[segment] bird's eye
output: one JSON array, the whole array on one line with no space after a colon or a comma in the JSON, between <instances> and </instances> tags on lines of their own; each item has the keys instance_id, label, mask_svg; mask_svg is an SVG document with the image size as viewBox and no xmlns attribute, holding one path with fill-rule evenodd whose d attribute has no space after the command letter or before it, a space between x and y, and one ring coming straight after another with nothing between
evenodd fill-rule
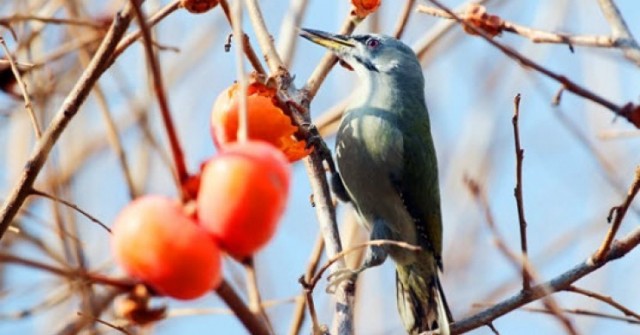
<instances>
[{"instance_id":1,"label":"bird's eye","mask_svg":"<svg viewBox=\"0 0 640 335\"><path fill-rule=\"evenodd\" d=\"M377 48L380 44L380 41L374 38L371 38L366 41L366 45L369 49L373 49Z\"/></svg>"}]
</instances>

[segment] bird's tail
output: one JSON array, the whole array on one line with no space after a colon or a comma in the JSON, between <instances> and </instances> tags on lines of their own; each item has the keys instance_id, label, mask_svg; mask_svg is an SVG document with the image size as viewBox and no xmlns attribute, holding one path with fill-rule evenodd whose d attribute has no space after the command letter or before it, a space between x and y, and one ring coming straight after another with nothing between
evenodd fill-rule
<instances>
[{"instance_id":1,"label":"bird's tail","mask_svg":"<svg viewBox=\"0 0 640 335\"><path fill-rule=\"evenodd\" d=\"M409 265L397 265L396 274L397 298L397 306L404 325L408 333L412 335L430 331L438 330L437 334L444 335L450 335L449 323L453 320L440 283L437 270L434 265L432 270L414 263Z\"/></svg>"}]
</instances>

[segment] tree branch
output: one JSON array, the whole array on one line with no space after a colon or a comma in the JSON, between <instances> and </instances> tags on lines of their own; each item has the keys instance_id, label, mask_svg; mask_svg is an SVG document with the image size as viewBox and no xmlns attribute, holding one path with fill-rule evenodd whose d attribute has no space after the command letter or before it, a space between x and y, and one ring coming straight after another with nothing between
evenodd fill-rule
<instances>
[{"instance_id":1,"label":"tree branch","mask_svg":"<svg viewBox=\"0 0 640 335\"><path fill-rule=\"evenodd\" d=\"M467 29L477 35L479 35L489 43L503 52L504 54L517 61L523 66L531 68L560 83L567 90L577 95L592 101L610 110L617 116L622 116L635 126L640 128L640 105L636 105L630 102L623 105L616 104L579 85L565 76L556 73L531 60L513 49L494 40L491 35L469 23L436 0L428 0L430 1L453 18Z\"/></svg>"},{"instance_id":2,"label":"tree branch","mask_svg":"<svg viewBox=\"0 0 640 335\"><path fill-rule=\"evenodd\" d=\"M451 325L452 334L460 334L488 324L500 317L531 302L539 299L545 296L549 292L554 292L564 290L578 280L604 266L605 264L623 257L640 244L640 228L636 228L620 240L614 243L599 263L590 258L576 265L572 268L556 277L544 283L531 287L531 290L520 292L485 310L463 319L456 322Z\"/></svg>"},{"instance_id":3,"label":"tree branch","mask_svg":"<svg viewBox=\"0 0 640 335\"><path fill-rule=\"evenodd\" d=\"M516 185L514 191L514 196L516 200L520 233L520 238L522 257L526 259L528 254L527 249L527 237L526 233L527 223L525 217L522 184L522 168L524 156L524 150L521 148L518 123L519 119L520 101L520 94L517 94L514 100L514 113L512 120L514 134L514 138L516 162ZM530 280L523 262L522 272L523 286L523 290L527 291L530 287Z\"/></svg>"},{"instance_id":4,"label":"tree branch","mask_svg":"<svg viewBox=\"0 0 640 335\"><path fill-rule=\"evenodd\" d=\"M640 66L640 46L633 36L617 7L612 0L598 0L602 12L612 28L612 34L616 42L616 46L623 50L623 53L626 58L636 63L636 65Z\"/></svg>"},{"instance_id":5,"label":"tree branch","mask_svg":"<svg viewBox=\"0 0 640 335\"><path fill-rule=\"evenodd\" d=\"M615 218L602 244L594 256L595 262L602 260L602 259L609 249L618 230L633 200L640 189L640 166L637 166L635 173L635 177L624 201L621 205L611 208L608 220L610 222L613 215L615 215Z\"/></svg>"},{"instance_id":6,"label":"tree branch","mask_svg":"<svg viewBox=\"0 0 640 335\"><path fill-rule=\"evenodd\" d=\"M113 51L128 27L132 18L131 6L126 5L124 10L116 14L110 27L89 65L76 83L51 122L36 144L18 180L0 209L0 238L2 237L29 194L37 177L45 163L53 147L71 120L76 114L100 76L106 69Z\"/></svg>"}]
</instances>

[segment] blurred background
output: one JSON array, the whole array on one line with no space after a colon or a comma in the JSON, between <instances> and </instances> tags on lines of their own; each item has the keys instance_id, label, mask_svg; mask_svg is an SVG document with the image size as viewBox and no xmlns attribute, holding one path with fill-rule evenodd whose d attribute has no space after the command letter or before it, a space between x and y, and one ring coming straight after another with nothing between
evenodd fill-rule
<instances>
[{"instance_id":1,"label":"blurred background","mask_svg":"<svg viewBox=\"0 0 640 335\"><path fill-rule=\"evenodd\" d=\"M549 280L585 260L598 248L606 232L609 209L623 202L639 161L640 133L635 127L599 105L564 91L557 107L551 102L562 85L522 66L479 37L469 35L456 25L436 41L428 36L447 20L412 12L402 40L421 52L426 82L425 90L438 157L444 218L444 290L457 320L519 292L521 275L495 246L482 209L463 182L470 177L482 186L498 228L511 250L519 251L519 229L515 197L515 161L512 119L515 94L520 94L520 139L524 151L523 184L530 258L541 279ZM149 78L143 50L139 42L126 50L103 76L56 145L35 186L71 202L109 225L131 196L106 119L112 120L128 163L132 182L139 194L177 195L166 138ZM175 11L154 28L171 111L191 172L215 152L208 126L211 107L218 94L236 80L234 44L230 53L223 48L231 29L218 6L206 14L194 15L182 10ZM1 0L0 22L9 22L18 40L2 25L1 34L18 62L40 65L23 74L41 125L48 124L88 62L103 31L86 25L47 24L36 20L9 20L17 15L81 19L96 22L107 21L125 2L82 0ZM288 208L275 239L256 259L262 298L273 303L267 310L277 334L288 334L295 300L302 292L297 280L304 272L319 232L315 211L309 200L311 190L304 164L296 163ZM108 232L75 211L45 198L31 196L14 223L22 232L5 234L0 251L55 265L65 261L68 251L63 240L78 240L87 268L110 276L123 274L112 262ZM0 334L56 334L77 317L80 301L75 283L52 274L22 265L0 263ZM637 103L640 95L640 66L625 58L619 49L586 47L535 43L521 36L505 33L495 38L545 67L618 104ZM536 29L579 35L610 35L611 29L595 0L492 1L484 2L489 12L506 20ZM20 91L5 68L0 75L0 197L4 199L16 183L36 140ZM394 267L391 261L363 273L357 283L356 334L403 334L396 308ZM142 331L155 334L243 334L247 332L219 298L212 294L196 301L182 302L161 298L153 303L169 305L169 317ZM577 282L576 286L606 295L635 311L640 311L640 253L636 250ZM526 309L543 307L538 301L495 320L494 327L502 334L557 334L565 331L555 317ZM338 66L331 71L311 105L314 120L339 107L358 83L354 74ZM350 1L308 0L300 26L333 32L338 31L351 9ZM260 4L269 30L281 48L289 40L293 10L307 1L263 0ZM290 69L297 87L303 86L326 50L297 37ZM638 334L638 324L606 318L565 314L582 334ZM406 1L383 0L381 8L355 31L391 34ZM576 294L560 292L554 295L561 307L624 316L606 304ZM633 35L640 36L640 3L633 0L617 0L617 4ZM333 307L323 280L314 295L320 323L331 324ZM225 261L225 277L244 295L244 269L235 262ZM617 236L622 236L640 223L640 206L632 205ZM342 203L337 210L341 229L346 232L349 211ZM143 7L149 16L169 2L148 0ZM242 25L259 52L249 19L245 17ZM101 318L118 324L112 308L108 308ZM98 324L97 333L116 334L116 330ZM454 9L464 1L445 0L444 4ZM493 334L485 326L470 333ZM325 138L332 149L334 139L329 131ZM308 316L301 333L310 333Z\"/></svg>"}]
</instances>

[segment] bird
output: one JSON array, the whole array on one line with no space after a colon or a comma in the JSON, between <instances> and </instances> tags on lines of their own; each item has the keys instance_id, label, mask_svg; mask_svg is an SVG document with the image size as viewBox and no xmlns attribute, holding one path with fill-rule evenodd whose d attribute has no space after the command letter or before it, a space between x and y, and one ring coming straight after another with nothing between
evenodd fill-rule
<instances>
[{"instance_id":1,"label":"bird","mask_svg":"<svg viewBox=\"0 0 640 335\"><path fill-rule=\"evenodd\" d=\"M391 240L419 246L418 252L394 244L369 245L363 265L354 270L344 269L332 274L333 284L347 278L353 279L364 270L380 265L390 256L396 266L396 301L401 320L408 334L418 334L437 330L440 335L450 334L449 323L453 321L439 277L439 272L443 270L442 255L442 216L436 152L431 134L430 121L424 93L424 78L422 68L417 57L410 47L394 37L376 34L343 35L302 28L300 36L333 52L344 66L357 74L359 81L340 122L335 145L337 172L331 176L330 184L337 197L353 204L360 222L370 233L369 240Z\"/></svg>"}]
</instances>

